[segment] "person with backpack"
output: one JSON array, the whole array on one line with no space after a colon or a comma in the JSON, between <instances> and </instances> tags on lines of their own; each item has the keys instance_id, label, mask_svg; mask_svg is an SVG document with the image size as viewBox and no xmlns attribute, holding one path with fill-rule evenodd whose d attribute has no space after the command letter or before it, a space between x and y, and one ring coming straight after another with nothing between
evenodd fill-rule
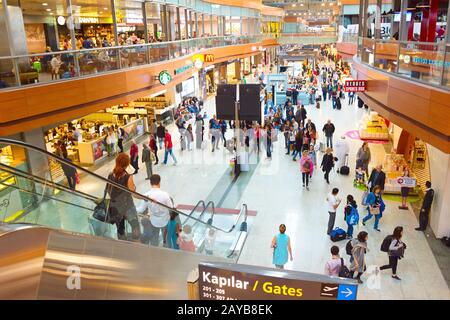
<instances>
[{"instance_id":1,"label":"person with backpack","mask_svg":"<svg viewBox=\"0 0 450 320\"><path fill-rule=\"evenodd\" d=\"M306 150L302 152L302 156L300 160L300 169L302 173L302 177L303 187L307 186L306 187L306 188L309 192L309 180L310 176L312 176L314 169L314 164L310 157L309 158L308 151Z\"/></svg>"},{"instance_id":2,"label":"person with backpack","mask_svg":"<svg viewBox=\"0 0 450 320\"><path fill-rule=\"evenodd\" d=\"M343 265L343 259L340 257L339 252L340 250L338 246L332 246L330 252L331 250L331 256L332 254L331 260L327 261L325 265L325 274L329 276L334 276L338 277L340 273L341 269L341 265Z\"/></svg>"},{"instance_id":3,"label":"person with backpack","mask_svg":"<svg viewBox=\"0 0 450 320\"><path fill-rule=\"evenodd\" d=\"M381 187L377 184L373 189L367 196L366 200L367 206L367 212L368 212L367 216L363 219L362 223L365 227L365 223L375 215L374 229L380 232L379 225L379 221L385 208L385 205L382 199L381 192Z\"/></svg>"},{"instance_id":4,"label":"person with backpack","mask_svg":"<svg viewBox=\"0 0 450 320\"><path fill-rule=\"evenodd\" d=\"M406 246L401 240L403 233L403 227L399 226L394 229L392 236L386 237L381 246L381 250L387 252L389 260L389 264L381 266L379 270L392 269L392 278L397 280L401 280L397 275L397 268L399 259L403 258ZM389 244L388 248L387 246L388 242Z\"/></svg>"},{"instance_id":5,"label":"person with backpack","mask_svg":"<svg viewBox=\"0 0 450 320\"><path fill-rule=\"evenodd\" d=\"M284 265L288 262L288 258L289 256L291 261L293 260L291 244L289 236L285 235L286 229L285 223L279 226L279 231L280 233L275 236L272 241L271 247L273 248L273 263L277 269L284 269Z\"/></svg>"},{"instance_id":6,"label":"person with backpack","mask_svg":"<svg viewBox=\"0 0 450 320\"><path fill-rule=\"evenodd\" d=\"M326 200L328 204L328 209L329 217L328 224L327 235L330 235L331 232L334 228L336 213L336 211L340 204L342 200L338 197L339 189L337 188L333 188L331 193L327 196Z\"/></svg>"},{"instance_id":7,"label":"person with backpack","mask_svg":"<svg viewBox=\"0 0 450 320\"><path fill-rule=\"evenodd\" d=\"M357 209L357 204L352 195L348 195L347 198L347 203L345 208L344 209L344 219L346 222L348 227L347 230L347 239L351 239L353 235L353 226L358 224L359 220L359 215Z\"/></svg>"},{"instance_id":8,"label":"person with backpack","mask_svg":"<svg viewBox=\"0 0 450 320\"><path fill-rule=\"evenodd\" d=\"M362 231L358 234L357 239L351 240L352 251L351 252L352 254L350 260L351 264L350 269L350 278L354 279L354 274L357 273L356 279L360 285L362 282L361 277L365 270L366 266L365 259L365 255L367 251L368 232Z\"/></svg>"}]
</instances>

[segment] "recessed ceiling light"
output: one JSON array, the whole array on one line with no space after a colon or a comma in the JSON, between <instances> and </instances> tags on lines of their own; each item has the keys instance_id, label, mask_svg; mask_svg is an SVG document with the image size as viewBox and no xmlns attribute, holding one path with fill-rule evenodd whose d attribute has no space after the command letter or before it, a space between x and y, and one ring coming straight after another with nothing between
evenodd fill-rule
<instances>
[{"instance_id":1,"label":"recessed ceiling light","mask_svg":"<svg viewBox=\"0 0 450 320\"><path fill-rule=\"evenodd\" d=\"M49 4L47 3L42 3L43 6L47 6Z\"/></svg>"},{"instance_id":2,"label":"recessed ceiling light","mask_svg":"<svg viewBox=\"0 0 450 320\"><path fill-rule=\"evenodd\" d=\"M296 7L296 4L293 4L292 7Z\"/></svg>"},{"instance_id":3,"label":"recessed ceiling light","mask_svg":"<svg viewBox=\"0 0 450 320\"><path fill-rule=\"evenodd\" d=\"M52 13L50 13L50 15L55 15Z\"/></svg>"},{"instance_id":4,"label":"recessed ceiling light","mask_svg":"<svg viewBox=\"0 0 450 320\"><path fill-rule=\"evenodd\" d=\"M302 3L299 5L303 7L305 5Z\"/></svg>"},{"instance_id":5,"label":"recessed ceiling light","mask_svg":"<svg viewBox=\"0 0 450 320\"><path fill-rule=\"evenodd\" d=\"M47 9L45 10L47 11L51 11L51 9L49 8Z\"/></svg>"},{"instance_id":6,"label":"recessed ceiling light","mask_svg":"<svg viewBox=\"0 0 450 320\"><path fill-rule=\"evenodd\" d=\"M100 10L99 14L103 14L102 10L101 12Z\"/></svg>"},{"instance_id":7,"label":"recessed ceiling light","mask_svg":"<svg viewBox=\"0 0 450 320\"><path fill-rule=\"evenodd\" d=\"M329 3L329 6L333 6L333 3Z\"/></svg>"},{"instance_id":8,"label":"recessed ceiling light","mask_svg":"<svg viewBox=\"0 0 450 320\"><path fill-rule=\"evenodd\" d=\"M325 6L325 3L322 3L321 6Z\"/></svg>"},{"instance_id":9,"label":"recessed ceiling light","mask_svg":"<svg viewBox=\"0 0 450 320\"><path fill-rule=\"evenodd\" d=\"M108 10L108 8L106 7L102 8L105 10Z\"/></svg>"}]
</instances>

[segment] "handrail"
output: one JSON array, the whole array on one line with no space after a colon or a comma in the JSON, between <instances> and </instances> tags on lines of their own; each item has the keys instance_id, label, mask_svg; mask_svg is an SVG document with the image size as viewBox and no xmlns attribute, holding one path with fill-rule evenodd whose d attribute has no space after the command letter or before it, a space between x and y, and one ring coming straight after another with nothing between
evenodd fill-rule
<instances>
[{"instance_id":1,"label":"handrail","mask_svg":"<svg viewBox=\"0 0 450 320\"><path fill-rule=\"evenodd\" d=\"M14 59L34 57L39 57L49 55L77 54L81 54L87 52L107 50L116 50L133 49L147 47L155 47L163 45L173 45L180 44L188 42L192 42L206 40L228 40L245 39L262 37L262 35L257 35L235 36L232 35L228 36L222 36L199 38L186 39L182 40L159 42L155 42L149 43L128 45L118 46L102 47L94 48L86 48L74 50L55 51L51 52L38 53L23 55L4 56L0 56L0 60L3 59Z\"/></svg>"},{"instance_id":2,"label":"handrail","mask_svg":"<svg viewBox=\"0 0 450 320\"><path fill-rule=\"evenodd\" d=\"M215 212L215 205L213 201L209 201L205 207L204 205L204 208L200 215L199 216L198 218L200 221L207 210L211 205L213 212L211 216L211 220L210 223L207 222L208 225L211 225L212 223ZM193 227L199 222L197 221L193 223L192 227ZM188 219L184 222L186 223L186 222Z\"/></svg>"},{"instance_id":3,"label":"handrail","mask_svg":"<svg viewBox=\"0 0 450 320\"><path fill-rule=\"evenodd\" d=\"M243 204L240 212L237 219L236 220L234 226L236 225L240 218L243 212L244 213L245 211L245 217L243 222L247 222L248 213L248 209L246 204ZM231 258L232 256L233 255L238 243L239 243L239 239L238 239L234 247L231 251L227 257L227 258ZM239 237L241 236L240 234Z\"/></svg>"},{"instance_id":4,"label":"handrail","mask_svg":"<svg viewBox=\"0 0 450 320\"><path fill-rule=\"evenodd\" d=\"M69 161L59 157L51 153L46 150L41 149L37 147L24 142L6 138L0 138L0 145L3 144L19 146L28 149L30 149L39 153L47 156L78 170L94 177L102 181L106 184L108 184L125 192L129 193L136 198L140 199L157 204L162 207L176 212L180 215L184 216L188 216L188 215L177 209L166 205L150 198L135 191L133 191L113 181L103 177L99 175L73 163ZM227 233L231 233L234 229L238 221L242 214L241 212L232 227L228 230L223 229L219 227L214 226L210 226L211 228ZM204 222L196 218L192 217L190 218L201 223L205 224Z\"/></svg>"},{"instance_id":5,"label":"handrail","mask_svg":"<svg viewBox=\"0 0 450 320\"><path fill-rule=\"evenodd\" d=\"M1 171L5 171L11 174L15 174L18 175L23 178L32 181L37 181L37 182L42 184L46 184L53 188L69 192L74 193L80 194L82 197L87 198L90 200L94 201L98 200L98 198L78 190L73 190L65 186L56 183L52 181L49 181L41 177L36 176L32 174L13 167L11 167L2 163L0 163L0 165Z\"/></svg>"}]
</instances>

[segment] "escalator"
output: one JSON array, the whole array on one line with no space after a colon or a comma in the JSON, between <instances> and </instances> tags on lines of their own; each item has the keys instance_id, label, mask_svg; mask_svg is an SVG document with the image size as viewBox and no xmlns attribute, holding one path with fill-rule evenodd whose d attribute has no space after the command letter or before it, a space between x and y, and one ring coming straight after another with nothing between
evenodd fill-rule
<instances>
[{"instance_id":1,"label":"escalator","mask_svg":"<svg viewBox=\"0 0 450 320\"><path fill-rule=\"evenodd\" d=\"M165 279L170 283L170 278L180 276L181 269L186 275L198 261L218 261L237 262L247 237L247 206L243 205L239 214L216 223L216 209L213 202L199 201L193 209L187 212L158 203L140 193L131 191L124 187L37 147L18 141L0 138L0 146L13 146L20 149L29 161L27 165L16 165L3 161L0 165L0 249L0 288L0 298L11 298L8 284L4 271L12 272L11 266L7 262L15 262L7 257L16 254L9 249L16 247L16 252L34 252L39 242L26 239L42 238L41 246L45 246L38 255L42 261L40 278L58 265L66 264L70 261L78 261L82 266L84 261L89 260L85 254L90 245L97 249L89 256L94 262L101 258L110 259L110 250L116 253L125 248L124 254L128 256L127 263L136 267L153 269L154 265L146 265L144 257L152 257L158 260L155 278L160 272L158 284ZM149 214L146 204L150 201L177 213L182 226L190 224L196 249L195 253L166 248L161 236L160 247L153 247L138 241L131 241L131 226L126 224L126 236L129 241L118 240L116 225L101 222L93 217L94 208L102 201L106 186L112 186L132 195L138 214L139 224L143 235L145 222ZM50 174L49 166L59 166L73 167L81 174L83 183L78 186L76 192L65 185L65 179L58 180ZM170 298L162 288L154 289L142 294L129 292L121 298ZM185 298L184 293L169 291L173 298ZM206 245L208 234L214 234L212 248ZM40 296L25 298L53 298L44 290ZM52 252L50 262L51 267L44 267L50 252ZM177 263L174 257L182 257L183 264ZM110 265L106 263L101 267L109 270ZM107 276L107 282L118 280ZM85 243L79 248L72 243ZM97 270L97 276L103 277L101 271ZM119 287L123 286L127 289L128 283L122 283ZM10 238L14 239L14 245L10 245ZM104 286L98 280L96 286ZM110 248L123 248L118 251ZM88 278L97 277L88 274ZM149 282L148 286L156 285ZM183 263L189 260L193 263ZM87 268L94 270L95 266ZM52 245L55 249L49 250ZM29 292L29 289L20 292Z\"/></svg>"}]
</instances>

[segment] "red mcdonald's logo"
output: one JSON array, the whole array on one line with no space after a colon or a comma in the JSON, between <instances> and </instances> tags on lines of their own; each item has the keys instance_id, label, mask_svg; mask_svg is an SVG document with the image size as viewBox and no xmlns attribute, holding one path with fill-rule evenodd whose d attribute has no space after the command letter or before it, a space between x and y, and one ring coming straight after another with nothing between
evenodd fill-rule
<instances>
[{"instance_id":1,"label":"red mcdonald's logo","mask_svg":"<svg viewBox=\"0 0 450 320\"><path fill-rule=\"evenodd\" d=\"M212 54L205 54L204 57L204 62L207 63L214 62L214 55Z\"/></svg>"}]
</instances>

